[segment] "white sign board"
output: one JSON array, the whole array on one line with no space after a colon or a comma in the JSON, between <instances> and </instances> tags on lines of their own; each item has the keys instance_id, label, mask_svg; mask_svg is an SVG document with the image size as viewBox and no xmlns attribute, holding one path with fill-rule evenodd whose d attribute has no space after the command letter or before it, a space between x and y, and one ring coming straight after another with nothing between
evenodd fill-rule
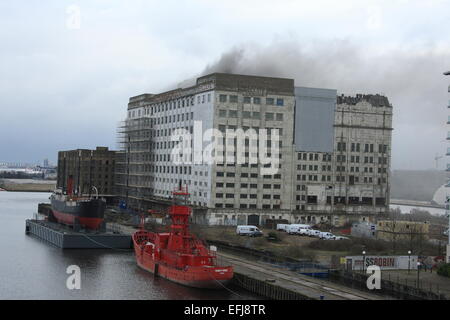
<instances>
[{"instance_id":1,"label":"white sign board","mask_svg":"<svg viewBox=\"0 0 450 320\"><path fill-rule=\"evenodd\" d=\"M383 270L406 270L410 269L412 270L417 269L418 256L370 256L368 255L364 257L364 268L366 271L369 266L374 265L379 266ZM346 262L346 268L353 270L363 270L363 256L345 256Z\"/></svg>"}]
</instances>

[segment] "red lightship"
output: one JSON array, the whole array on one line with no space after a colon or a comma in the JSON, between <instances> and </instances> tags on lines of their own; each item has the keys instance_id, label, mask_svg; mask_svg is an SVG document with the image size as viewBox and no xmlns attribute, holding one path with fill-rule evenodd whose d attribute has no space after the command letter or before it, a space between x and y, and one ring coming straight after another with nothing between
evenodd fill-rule
<instances>
[{"instance_id":1,"label":"red lightship","mask_svg":"<svg viewBox=\"0 0 450 320\"><path fill-rule=\"evenodd\" d=\"M169 212L172 222L169 233L156 233L147 231L142 228L133 234L133 240L135 253L138 266L154 274L180 284L192 287L201 288L210 288L217 289L222 288L233 278L233 270L232 266L218 266L216 263L216 255L206 248L205 244L189 232L189 217L192 210L186 203L189 193L185 190L173 191L174 204L169 208Z\"/></svg>"}]
</instances>

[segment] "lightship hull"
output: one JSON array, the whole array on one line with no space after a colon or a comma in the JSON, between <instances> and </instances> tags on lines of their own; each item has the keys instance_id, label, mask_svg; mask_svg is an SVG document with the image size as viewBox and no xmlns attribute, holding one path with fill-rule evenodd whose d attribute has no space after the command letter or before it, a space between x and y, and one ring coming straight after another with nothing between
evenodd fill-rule
<instances>
[{"instance_id":1,"label":"lightship hull","mask_svg":"<svg viewBox=\"0 0 450 320\"><path fill-rule=\"evenodd\" d=\"M226 267L206 265L202 266L191 266L187 265L183 267L176 267L166 262L163 257L173 258L173 253L160 248L159 255L162 259L155 261L155 252L151 250L154 246L153 239L159 235L146 231L139 231L133 235L133 241L137 264L141 268L158 276L182 285L198 288L217 289L223 289L225 285L229 283L233 276L233 267Z\"/></svg>"}]
</instances>

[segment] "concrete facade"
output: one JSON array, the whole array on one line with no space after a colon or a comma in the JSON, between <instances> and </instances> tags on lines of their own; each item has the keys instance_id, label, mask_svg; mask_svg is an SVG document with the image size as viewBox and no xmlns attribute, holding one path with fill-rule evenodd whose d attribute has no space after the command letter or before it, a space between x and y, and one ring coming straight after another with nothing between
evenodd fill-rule
<instances>
[{"instance_id":1,"label":"concrete facade","mask_svg":"<svg viewBox=\"0 0 450 320\"><path fill-rule=\"evenodd\" d=\"M123 150L119 155L116 183L119 197L126 199L129 207L136 210L146 210L154 207L156 201L169 201L172 191L180 185L188 187L194 212L201 212L199 221L211 224L263 224L266 219L285 219L292 222L344 224L351 220L365 220L386 212L388 205L390 153L392 122L392 107L385 97L369 95L352 97L336 96L336 90L307 88L294 88L294 80L288 79L214 73L197 79L195 86L154 95L146 94L130 98L127 117L119 131ZM308 122L320 136L316 143L309 135ZM212 129L223 135L223 139L211 138ZM188 135L176 135L178 129L185 129ZM270 163L275 163L275 171L267 173ZM210 155L217 156L216 161L207 162ZM180 164L173 161L177 156L183 156ZM238 154L246 160L239 164ZM276 143L279 147L279 155L273 147ZM268 142L260 140L268 134ZM278 132L279 141L273 140Z\"/></svg>"},{"instance_id":2,"label":"concrete facade","mask_svg":"<svg viewBox=\"0 0 450 320\"><path fill-rule=\"evenodd\" d=\"M334 116L334 141L333 152L296 152L296 166L294 174L296 178L294 214L303 222L310 222L313 216L321 217L311 222L328 222L334 225L338 225L339 215L346 215L345 222L375 220L375 218L388 212L389 196L390 152L392 136L392 107L386 98L378 95L358 95L354 97L338 96Z\"/></svg>"}]
</instances>

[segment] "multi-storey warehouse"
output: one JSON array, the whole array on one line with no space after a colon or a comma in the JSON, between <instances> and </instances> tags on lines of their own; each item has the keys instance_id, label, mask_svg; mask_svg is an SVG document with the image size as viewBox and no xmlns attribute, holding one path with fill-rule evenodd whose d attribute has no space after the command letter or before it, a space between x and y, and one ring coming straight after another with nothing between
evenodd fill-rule
<instances>
[{"instance_id":1,"label":"multi-storey warehouse","mask_svg":"<svg viewBox=\"0 0 450 320\"><path fill-rule=\"evenodd\" d=\"M197 79L195 86L154 95L146 94L130 98L127 118L120 127L122 150L118 155L116 177L117 190L122 200L132 209L143 210L152 208L156 202L169 199L172 190L180 185L187 186L191 194L191 203L196 209L194 218L212 224L260 224L269 219L285 219L292 221L343 223L353 215L355 220L386 212L388 205L392 109L386 97L376 95L338 96L336 90L294 87L294 80L288 79L215 73Z\"/></svg>"},{"instance_id":2,"label":"multi-storey warehouse","mask_svg":"<svg viewBox=\"0 0 450 320\"><path fill-rule=\"evenodd\" d=\"M73 190L75 194L82 195L96 194L98 191L98 195L112 200L115 193L115 180L114 176L115 172L115 164L116 152L110 150L106 147L98 147L94 150L82 149L58 152L57 188L67 191L69 176L73 179ZM94 191L93 187L97 188Z\"/></svg>"}]
</instances>

